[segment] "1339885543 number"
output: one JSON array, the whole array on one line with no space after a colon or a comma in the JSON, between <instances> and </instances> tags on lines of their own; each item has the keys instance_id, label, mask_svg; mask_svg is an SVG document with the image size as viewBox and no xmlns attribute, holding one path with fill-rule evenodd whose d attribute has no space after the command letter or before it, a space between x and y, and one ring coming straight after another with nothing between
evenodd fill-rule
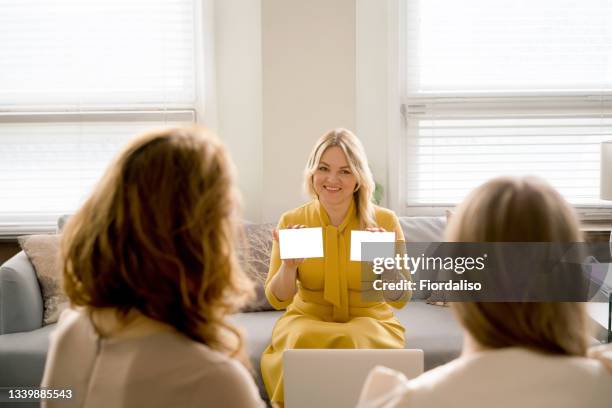
<instances>
[{"instance_id":1,"label":"1339885543 number","mask_svg":"<svg viewBox=\"0 0 612 408\"><path fill-rule=\"evenodd\" d=\"M0 387L0 402L17 401L33 401L45 399L50 399L59 400L57 399L68 400L73 398L73 391L70 389L37 388L24 387Z\"/></svg>"}]
</instances>

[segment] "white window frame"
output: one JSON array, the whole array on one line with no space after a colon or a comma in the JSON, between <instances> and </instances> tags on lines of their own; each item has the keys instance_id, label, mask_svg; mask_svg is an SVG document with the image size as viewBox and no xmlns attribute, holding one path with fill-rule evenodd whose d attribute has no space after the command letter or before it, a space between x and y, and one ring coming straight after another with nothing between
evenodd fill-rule
<instances>
[{"instance_id":1,"label":"white window frame","mask_svg":"<svg viewBox=\"0 0 612 408\"><path fill-rule=\"evenodd\" d=\"M58 106L40 106L0 108L0 126L4 123L43 123L56 122L75 123L91 121L111 123L122 122L168 122L180 121L203 125L215 129L217 125L214 59L214 0L194 0L195 20L195 87L195 104L179 104L163 107L145 104L140 106L103 105L83 106L77 109ZM49 233L55 232L57 227L57 218L41 212L16 216L9 214L0 214L0 240L14 240L18 235Z\"/></svg>"},{"instance_id":2,"label":"white window frame","mask_svg":"<svg viewBox=\"0 0 612 408\"><path fill-rule=\"evenodd\" d=\"M453 101L487 100L493 103L504 103L509 107L523 107L527 104L534 102L566 103L570 101L592 103L612 101L612 92L489 92L410 94L404 93L407 84L406 53L402 52L408 46L406 12L407 0L390 0L388 9L389 35L389 59L391 79L388 84L392 88L389 92L389 130L388 168L389 172L389 204L398 214L409 216L445 216L446 211L453 209L458 203L434 204L407 204L406 199L406 187L409 182L404 171L405 165L410 159L407 152L408 130L407 121L410 115L416 113L421 105L432 102ZM576 205L575 208L583 221L605 221L612 220L612 203L608 205Z\"/></svg>"}]
</instances>

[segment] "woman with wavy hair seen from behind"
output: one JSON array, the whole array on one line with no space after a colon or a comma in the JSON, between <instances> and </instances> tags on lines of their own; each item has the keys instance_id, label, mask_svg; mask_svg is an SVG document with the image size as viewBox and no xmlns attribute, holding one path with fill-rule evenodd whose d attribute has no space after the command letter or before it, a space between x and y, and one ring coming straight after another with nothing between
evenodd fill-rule
<instances>
[{"instance_id":1,"label":"woman with wavy hair seen from behind","mask_svg":"<svg viewBox=\"0 0 612 408\"><path fill-rule=\"evenodd\" d=\"M252 293L252 286L238 265L234 250L237 204L231 163L222 145L215 137L199 128L163 130L146 134L132 141L109 168L94 192L69 222L63 234L62 251L64 287L73 307L64 313L52 338L42 385L52 389L73 389L72 407L183 407L226 406L254 407L263 405L248 369L240 333L223 318L239 307ZM62 403L49 400L42 406L53 407Z\"/></svg>"},{"instance_id":2,"label":"woman with wavy hair seen from behind","mask_svg":"<svg viewBox=\"0 0 612 408\"><path fill-rule=\"evenodd\" d=\"M358 408L417 408L428 407L487 408L538 408L543 407L572 408L576 407L607 408L612 407L612 376L600 361L587 358L588 336L588 320L584 303L558 302L453 302L451 307L464 332L463 354L457 359L427 372L414 379L408 380L400 373L380 367L373 370L366 381ZM571 206L546 182L534 177L517 178L500 177L483 184L468 196L450 219L444 236L448 242L538 242L561 243L581 242L582 238L578 220Z\"/></svg>"}]
</instances>

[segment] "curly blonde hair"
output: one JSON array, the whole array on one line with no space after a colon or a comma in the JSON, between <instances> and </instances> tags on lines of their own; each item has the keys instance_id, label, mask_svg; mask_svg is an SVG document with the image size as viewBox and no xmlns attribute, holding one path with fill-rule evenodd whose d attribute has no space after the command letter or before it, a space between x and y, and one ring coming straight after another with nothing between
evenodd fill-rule
<instances>
[{"instance_id":1,"label":"curly blonde hair","mask_svg":"<svg viewBox=\"0 0 612 408\"><path fill-rule=\"evenodd\" d=\"M214 135L200 128L177 128L152 132L136 138L120 153L83 206L69 221L63 233L62 254L65 290L73 305L84 306L91 311L100 308L115 308L124 318L130 311L137 311L150 318L167 324L194 340L240 360L247 366L241 333L223 318L234 311L253 295L252 284L240 267L235 255L235 247L238 231L236 220L239 200L234 187L233 166L223 146Z\"/></svg>"}]
</instances>

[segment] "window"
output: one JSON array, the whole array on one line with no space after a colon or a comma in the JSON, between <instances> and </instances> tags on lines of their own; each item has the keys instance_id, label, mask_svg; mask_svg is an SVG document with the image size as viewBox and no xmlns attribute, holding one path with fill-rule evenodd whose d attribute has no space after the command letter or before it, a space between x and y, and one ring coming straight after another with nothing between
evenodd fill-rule
<instances>
[{"instance_id":1,"label":"window","mask_svg":"<svg viewBox=\"0 0 612 408\"><path fill-rule=\"evenodd\" d=\"M192 0L115 0L93 1L60 0L51 2L42 0L0 0L0 193L0 234L5 230L14 231L17 224L27 231L53 224L59 215L74 211L87 195L119 148L135 134L154 127L192 123L201 115L203 91L200 62L202 53L198 33L200 29L200 2Z\"/></svg>"},{"instance_id":2,"label":"window","mask_svg":"<svg viewBox=\"0 0 612 408\"><path fill-rule=\"evenodd\" d=\"M402 83L401 89L404 126L402 169L401 196L408 207L454 205L471 190L486 180L499 175L535 175L545 178L576 206L601 206L606 203L599 200L599 166L601 141L612 139L612 5L608 0L569 1L565 0L466 0L459 2L451 0L412 0L403 2L400 48Z\"/></svg>"}]
</instances>

